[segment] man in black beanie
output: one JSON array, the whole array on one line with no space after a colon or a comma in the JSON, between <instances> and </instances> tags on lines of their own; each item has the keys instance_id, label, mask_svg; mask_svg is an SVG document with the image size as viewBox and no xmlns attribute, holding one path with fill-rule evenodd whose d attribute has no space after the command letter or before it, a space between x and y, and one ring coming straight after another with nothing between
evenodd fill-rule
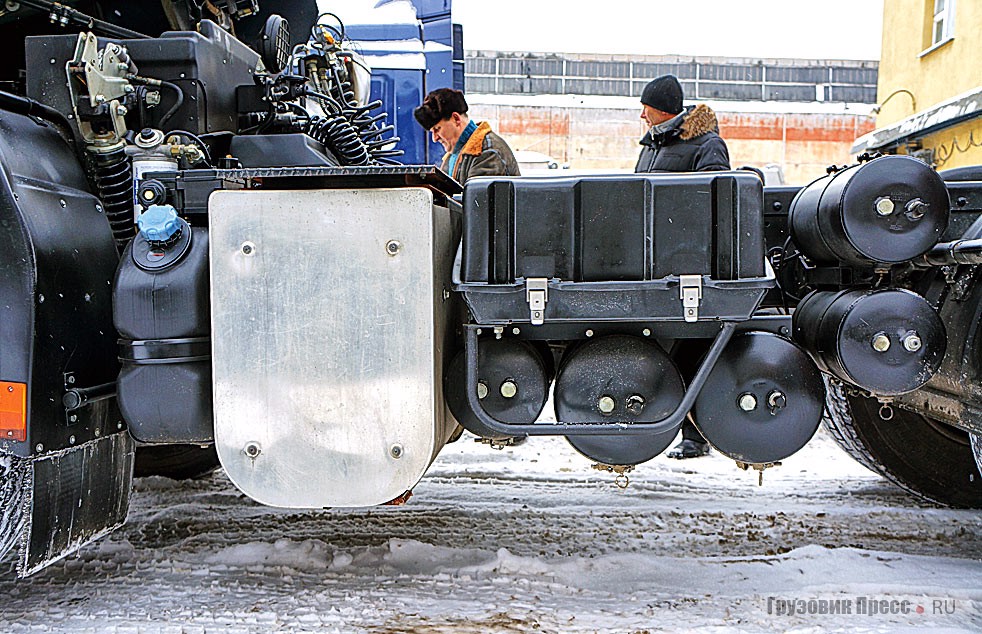
<instances>
[{"instance_id":1,"label":"man in black beanie","mask_svg":"<svg viewBox=\"0 0 982 634\"><path fill-rule=\"evenodd\" d=\"M467 114L468 106L461 91L448 88L440 88L429 93L422 104L414 110L414 116L419 124L432 134L433 141L441 144L446 152L441 163L441 169L462 184L473 176L520 176L520 169L512 150L502 138L493 132L487 122L474 123Z\"/></svg>"},{"instance_id":2,"label":"man in black beanie","mask_svg":"<svg viewBox=\"0 0 982 634\"><path fill-rule=\"evenodd\" d=\"M730 165L727 146L718 133L718 125L715 113L705 104L683 107L683 91L677 78L672 75L664 75L654 79L644 87L641 97L642 109L641 118L651 127L640 142L643 147L635 169L636 173L655 172L685 172L730 170Z\"/></svg>"},{"instance_id":3,"label":"man in black beanie","mask_svg":"<svg viewBox=\"0 0 982 634\"><path fill-rule=\"evenodd\" d=\"M730 165L727 146L719 134L715 113L705 104L683 108L683 91L677 78L672 75L663 75L651 81L644 87L641 97L642 109L641 118L651 127L640 142L643 147L634 172L688 172L730 170ZM709 453L709 445L688 416L682 424L682 441L667 454L670 458L684 459L704 456ZM690 378L696 373L696 362L706 350L683 342L683 347L675 357L681 371Z\"/></svg>"}]
</instances>

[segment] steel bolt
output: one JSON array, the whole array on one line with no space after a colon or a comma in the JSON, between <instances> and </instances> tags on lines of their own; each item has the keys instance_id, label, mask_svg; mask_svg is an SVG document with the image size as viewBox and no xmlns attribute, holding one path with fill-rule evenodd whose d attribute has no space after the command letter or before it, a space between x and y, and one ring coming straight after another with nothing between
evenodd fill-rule
<instances>
[{"instance_id":1,"label":"steel bolt","mask_svg":"<svg viewBox=\"0 0 982 634\"><path fill-rule=\"evenodd\" d=\"M738 405L741 410L745 412L753 411L757 406L757 399L752 393L745 393L738 397Z\"/></svg>"},{"instance_id":2,"label":"steel bolt","mask_svg":"<svg viewBox=\"0 0 982 634\"><path fill-rule=\"evenodd\" d=\"M875 201L875 208L877 213L882 216L887 216L892 214L895 209L895 204L890 198L881 197Z\"/></svg>"},{"instance_id":3,"label":"steel bolt","mask_svg":"<svg viewBox=\"0 0 982 634\"><path fill-rule=\"evenodd\" d=\"M629 413L636 416L640 414L645 404L645 400L643 396L635 394L629 397L626 402L626 408Z\"/></svg>"},{"instance_id":4,"label":"steel bolt","mask_svg":"<svg viewBox=\"0 0 982 634\"><path fill-rule=\"evenodd\" d=\"M76 438L73 434L69 439L70 444L74 444L76 442Z\"/></svg>"},{"instance_id":5,"label":"steel bolt","mask_svg":"<svg viewBox=\"0 0 982 634\"><path fill-rule=\"evenodd\" d=\"M597 406L601 413L605 414L610 414L614 411L615 407L615 400L611 397L607 395L603 395L598 399Z\"/></svg>"},{"instance_id":6,"label":"steel bolt","mask_svg":"<svg viewBox=\"0 0 982 634\"><path fill-rule=\"evenodd\" d=\"M515 326L512 330L512 333L515 335L519 335L521 331L520 332L520 328L516 327Z\"/></svg>"},{"instance_id":7,"label":"steel bolt","mask_svg":"<svg viewBox=\"0 0 982 634\"><path fill-rule=\"evenodd\" d=\"M591 337L594 335L594 331L591 329L587 329L585 332L585 336L587 337Z\"/></svg>"},{"instance_id":8,"label":"steel bolt","mask_svg":"<svg viewBox=\"0 0 982 634\"><path fill-rule=\"evenodd\" d=\"M14 387L12 386L8 386L7 390L8 392L12 392L14 391Z\"/></svg>"},{"instance_id":9,"label":"steel bolt","mask_svg":"<svg viewBox=\"0 0 982 634\"><path fill-rule=\"evenodd\" d=\"M778 390L773 390L768 394L767 403L773 414L776 410L784 408L787 404L787 398L785 394Z\"/></svg>"},{"instance_id":10,"label":"steel bolt","mask_svg":"<svg viewBox=\"0 0 982 634\"><path fill-rule=\"evenodd\" d=\"M881 332L874 335L871 344L874 350L881 353L888 351L891 346L890 338L886 334Z\"/></svg>"},{"instance_id":11,"label":"steel bolt","mask_svg":"<svg viewBox=\"0 0 982 634\"><path fill-rule=\"evenodd\" d=\"M244 255L250 256L254 254L256 246L251 242L246 241L241 246L241 250Z\"/></svg>"},{"instance_id":12,"label":"steel bolt","mask_svg":"<svg viewBox=\"0 0 982 634\"><path fill-rule=\"evenodd\" d=\"M404 452L403 447L399 444L393 444L390 449L390 454L393 458L397 459L401 458Z\"/></svg>"},{"instance_id":13,"label":"steel bolt","mask_svg":"<svg viewBox=\"0 0 982 634\"><path fill-rule=\"evenodd\" d=\"M489 390L486 383L482 381L477 384L477 392L478 398L482 400L488 396Z\"/></svg>"},{"instance_id":14,"label":"steel bolt","mask_svg":"<svg viewBox=\"0 0 982 634\"><path fill-rule=\"evenodd\" d=\"M76 379L75 378L75 377L71 375L67 377L67 382L70 384L74 384Z\"/></svg>"},{"instance_id":15,"label":"steel bolt","mask_svg":"<svg viewBox=\"0 0 982 634\"><path fill-rule=\"evenodd\" d=\"M39 443L35 446L35 450L38 452L44 451L43 450L43 445L40 443Z\"/></svg>"},{"instance_id":16,"label":"steel bolt","mask_svg":"<svg viewBox=\"0 0 982 634\"><path fill-rule=\"evenodd\" d=\"M905 205L905 214L909 221L916 221L921 219L930 208L929 204L918 198L914 198Z\"/></svg>"},{"instance_id":17,"label":"steel bolt","mask_svg":"<svg viewBox=\"0 0 982 634\"><path fill-rule=\"evenodd\" d=\"M642 332L643 336L648 337L651 335L651 330L647 328L644 328Z\"/></svg>"},{"instance_id":18,"label":"steel bolt","mask_svg":"<svg viewBox=\"0 0 982 634\"><path fill-rule=\"evenodd\" d=\"M501 395L505 398L513 398L517 393L518 389L516 384L511 380L507 380L502 383L500 387L500 391Z\"/></svg>"},{"instance_id":19,"label":"steel bolt","mask_svg":"<svg viewBox=\"0 0 982 634\"><path fill-rule=\"evenodd\" d=\"M249 442L244 446L243 452L249 457L253 459L259 456L262 450L260 445L256 442Z\"/></svg>"},{"instance_id":20,"label":"steel bolt","mask_svg":"<svg viewBox=\"0 0 982 634\"><path fill-rule=\"evenodd\" d=\"M912 332L905 336L902 342L905 349L909 352L916 352L922 348L922 340L916 333Z\"/></svg>"},{"instance_id":21,"label":"steel bolt","mask_svg":"<svg viewBox=\"0 0 982 634\"><path fill-rule=\"evenodd\" d=\"M399 253L402 245L399 241L391 240L386 243L386 251L389 255L393 256Z\"/></svg>"}]
</instances>

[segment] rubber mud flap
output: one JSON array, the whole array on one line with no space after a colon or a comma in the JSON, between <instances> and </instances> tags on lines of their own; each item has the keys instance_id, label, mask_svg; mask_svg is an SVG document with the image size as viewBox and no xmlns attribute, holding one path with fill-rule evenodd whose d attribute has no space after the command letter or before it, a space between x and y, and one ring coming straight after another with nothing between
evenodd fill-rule
<instances>
[{"instance_id":1,"label":"rubber mud flap","mask_svg":"<svg viewBox=\"0 0 982 634\"><path fill-rule=\"evenodd\" d=\"M30 484L30 460L11 455L5 454L0 456L0 560L18 542L24 531L28 508L27 503Z\"/></svg>"},{"instance_id":2,"label":"rubber mud flap","mask_svg":"<svg viewBox=\"0 0 982 634\"><path fill-rule=\"evenodd\" d=\"M30 521L17 576L26 577L119 527L126 520L133 473L134 444L127 431L107 435L69 449L41 456L33 461Z\"/></svg>"}]
</instances>

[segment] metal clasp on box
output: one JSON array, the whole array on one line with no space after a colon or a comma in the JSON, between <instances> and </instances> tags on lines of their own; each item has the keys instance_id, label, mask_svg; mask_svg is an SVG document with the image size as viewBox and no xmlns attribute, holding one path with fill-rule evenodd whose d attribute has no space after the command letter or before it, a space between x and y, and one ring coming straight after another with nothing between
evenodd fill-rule
<instances>
[{"instance_id":1,"label":"metal clasp on box","mask_svg":"<svg viewBox=\"0 0 982 634\"><path fill-rule=\"evenodd\" d=\"M532 325L540 325L544 323L544 314L545 306L548 300L548 282L547 278L528 278L526 281L526 287L527 301L529 305L531 322Z\"/></svg>"},{"instance_id":2,"label":"metal clasp on box","mask_svg":"<svg viewBox=\"0 0 982 634\"><path fill-rule=\"evenodd\" d=\"M683 315L686 322L697 322L699 314L699 305L702 298L702 275L680 275L680 298L682 302L683 311Z\"/></svg>"}]
</instances>

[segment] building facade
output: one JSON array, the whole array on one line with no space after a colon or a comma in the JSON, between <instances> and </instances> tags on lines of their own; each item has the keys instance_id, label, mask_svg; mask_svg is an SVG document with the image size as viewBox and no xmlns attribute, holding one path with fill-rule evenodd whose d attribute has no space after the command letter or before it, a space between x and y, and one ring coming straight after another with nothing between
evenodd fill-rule
<instances>
[{"instance_id":1,"label":"building facade","mask_svg":"<svg viewBox=\"0 0 982 634\"><path fill-rule=\"evenodd\" d=\"M884 3L883 42L877 90L879 103L875 130L857 141L853 151L874 151L915 155L942 170L982 164L982 40L978 37L982 26L982 0L892 0Z\"/></svg>"}]
</instances>

